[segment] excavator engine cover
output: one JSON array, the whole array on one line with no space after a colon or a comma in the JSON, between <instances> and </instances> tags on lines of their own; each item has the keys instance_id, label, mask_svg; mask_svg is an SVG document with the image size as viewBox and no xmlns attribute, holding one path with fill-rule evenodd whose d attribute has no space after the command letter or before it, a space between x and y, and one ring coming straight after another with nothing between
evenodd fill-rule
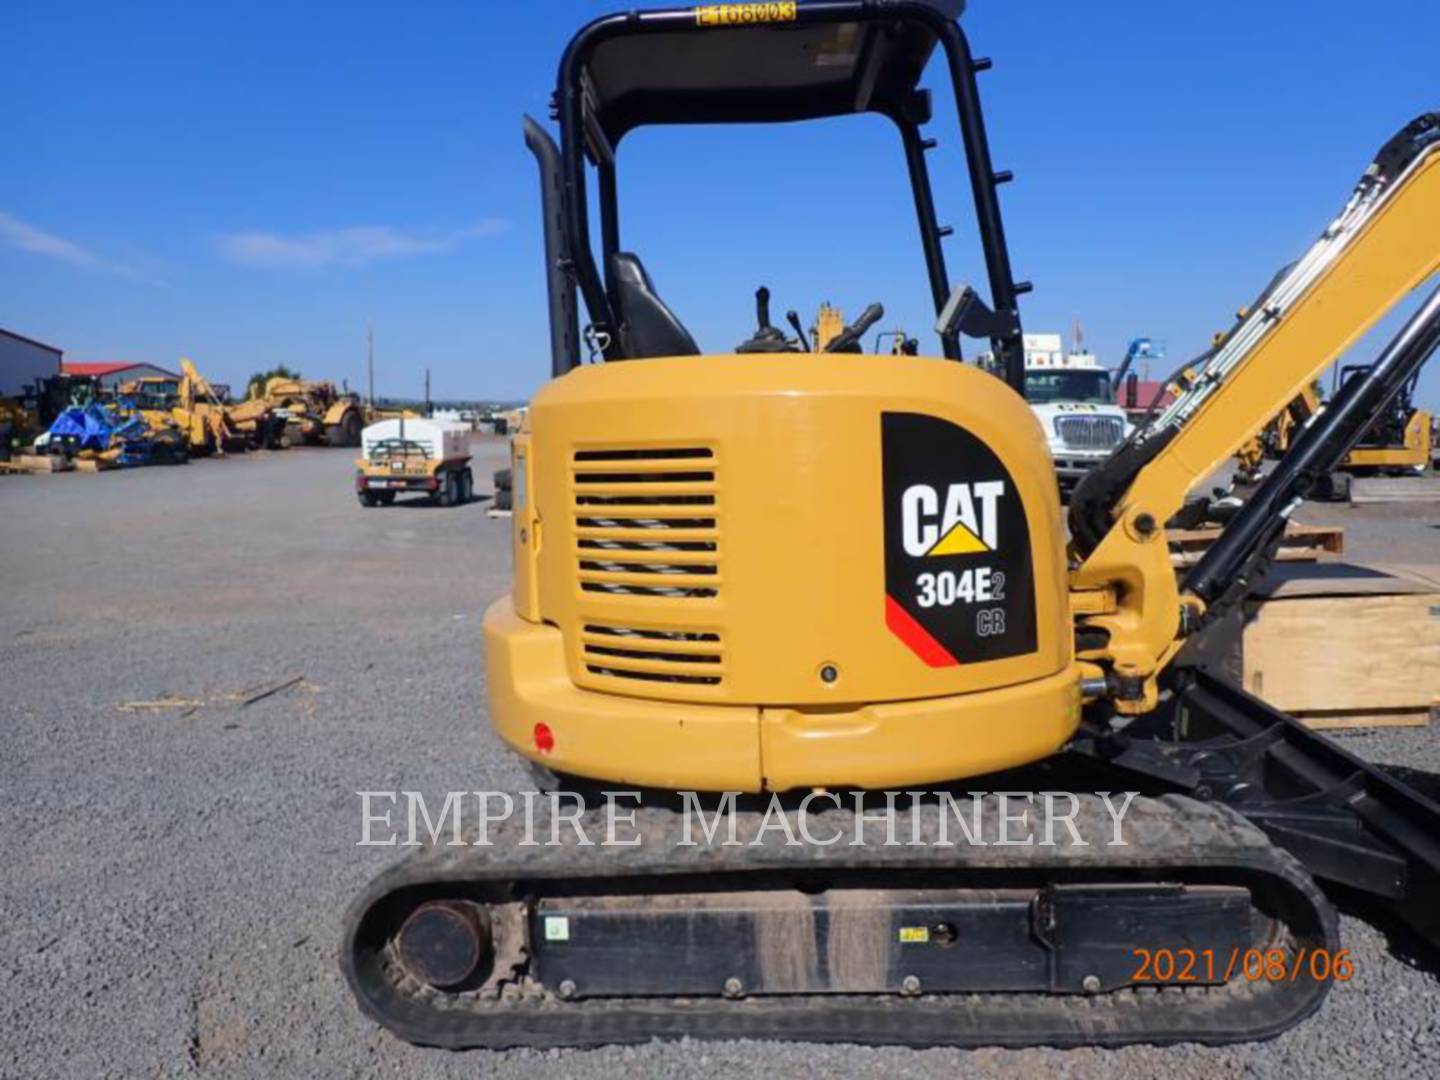
<instances>
[{"instance_id":1,"label":"excavator engine cover","mask_svg":"<svg viewBox=\"0 0 1440 1080\"><path fill-rule=\"evenodd\" d=\"M1078 675L1068 633L1064 536L1050 462L1038 425L1021 398L991 376L944 360L858 356L824 362L798 355L736 355L582 367L547 385L533 400L529 432L515 442L515 490L529 496L515 511L516 587L486 618L492 721L513 748L556 771L655 786L747 791L845 783L870 787L973 775L1046 756L1066 741L1079 719ZM534 736L538 722L551 734L542 747Z\"/></svg>"}]
</instances>

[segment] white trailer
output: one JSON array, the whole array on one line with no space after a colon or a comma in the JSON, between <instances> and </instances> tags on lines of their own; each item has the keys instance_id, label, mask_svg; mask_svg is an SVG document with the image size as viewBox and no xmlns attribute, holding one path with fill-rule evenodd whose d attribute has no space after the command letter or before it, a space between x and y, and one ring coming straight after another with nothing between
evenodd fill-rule
<instances>
[{"instance_id":1,"label":"white trailer","mask_svg":"<svg viewBox=\"0 0 1440 1080\"><path fill-rule=\"evenodd\" d=\"M356 462L355 490L360 504L366 507L390 505L401 492L423 492L437 505L448 506L469 502L473 495L473 478L470 466L470 428L462 423L403 417L384 420L368 426L361 433L362 456Z\"/></svg>"}]
</instances>

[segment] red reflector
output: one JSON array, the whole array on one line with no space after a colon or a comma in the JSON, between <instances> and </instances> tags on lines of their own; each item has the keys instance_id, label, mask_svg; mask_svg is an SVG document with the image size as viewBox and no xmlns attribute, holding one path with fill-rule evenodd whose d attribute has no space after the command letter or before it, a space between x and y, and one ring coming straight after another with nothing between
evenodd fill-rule
<instances>
[{"instance_id":1,"label":"red reflector","mask_svg":"<svg viewBox=\"0 0 1440 1080\"><path fill-rule=\"evenodd\" d=\"M538 723L534 725L533 737L536 748L542 753L549 753L554 750L555 740L552 730L544 723Z\"/></svg>"}]
</instances>

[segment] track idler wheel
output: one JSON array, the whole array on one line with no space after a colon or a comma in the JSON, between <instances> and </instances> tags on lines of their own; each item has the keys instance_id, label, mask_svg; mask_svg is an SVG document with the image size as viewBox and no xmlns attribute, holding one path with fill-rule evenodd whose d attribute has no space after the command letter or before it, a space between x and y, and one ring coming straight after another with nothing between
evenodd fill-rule
<instances>
[{"instance_id":1,"label":"track idler wheel","mask_svg":"<svg viewBox=\"0 0 1440 1080\"><path fill-rule=\"evenodd\" d=\"M454 989L468 986L483 979L493 954L493 945L487 913L478 903L466 900L435 900L421 904L405 920L396 942L400 962L409 974L418 980L438 989Z\"/></svg>"}]
</instances>

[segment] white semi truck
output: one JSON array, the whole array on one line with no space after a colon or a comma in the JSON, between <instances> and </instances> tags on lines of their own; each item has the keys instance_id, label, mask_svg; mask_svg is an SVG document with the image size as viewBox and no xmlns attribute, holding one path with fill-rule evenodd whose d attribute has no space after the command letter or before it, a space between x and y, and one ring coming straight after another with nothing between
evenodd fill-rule
<instances>
[{"instance_id":1,"label":"white semi truck","mask_svg":"<svg viewBox=\"0 0 1440 1080\"><path fill-rule=\"evenodd\" d=\"M1042 425L1062 488L1073 487L1088 471L1112 453L1129 434L1132 427L1123 409L1115 402L1110 373L1100 365L1094 354L1084 351L1065 353L1060 334L1025 334L1025 397Z\"/></svg>"}]
</instances>

